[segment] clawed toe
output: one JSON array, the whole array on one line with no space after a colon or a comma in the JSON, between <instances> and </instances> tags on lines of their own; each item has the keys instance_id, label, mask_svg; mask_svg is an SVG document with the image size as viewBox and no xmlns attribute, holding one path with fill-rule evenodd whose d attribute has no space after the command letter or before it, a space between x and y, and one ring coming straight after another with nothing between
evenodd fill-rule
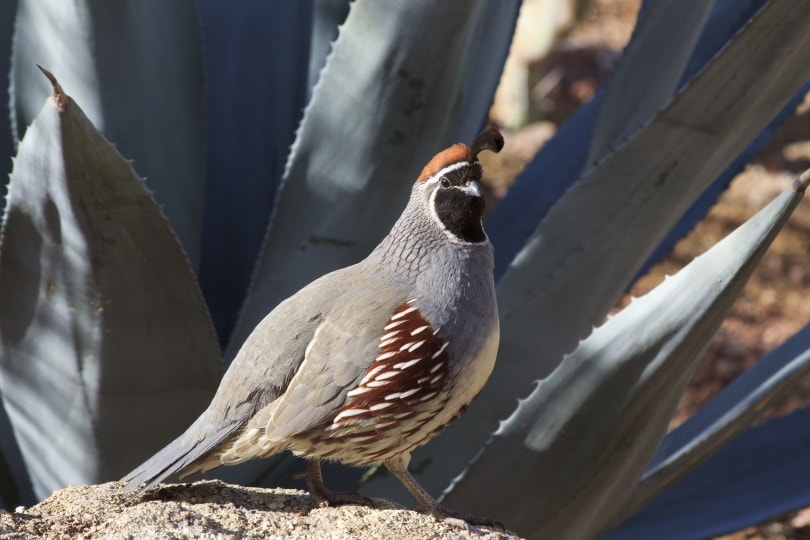
<instances>
[{"instance_id":1,"label":"clawed toe","mask_svg":"<svg viewBox=\"0 0 810 540\"><path fill-rule=\"evenodd\" d=\"M338 492L325 491L321 492L310 492L310 496L317 506L321 507L345 505L358 505L374 507L374 503L370 498L351 492Z\"/></svg>"},{"instance_id":2,"label":"clawed toe","mask_svg":"<svg viewBox=\"0 0 810 540\"><path fill-rule=\"evenodd\" d=\"M472 525L489 527L497 529L501 531L505 531L505 527L499 522L493 519L482 516L460 512L442 506L438 506L432 509L428 509L427 513L433 515L437 520L442 521L463 529L469 530Z\"/></svg>"},{"instance_id":3,"label":"clawed toe","mask_svg":"<svg viewBox=\"0 0 810 540\"><path fill-rule=\"evenodd\" d=\"M346 505L361 505L374 507L374 503L371 499L353 492L333 492L327 489L324 485L319 460L308 460L307 465L307 469L302 473L297 473L292 477L306 480L310 496L314 503L319 507Z\"/></svg>"}]
</instances>

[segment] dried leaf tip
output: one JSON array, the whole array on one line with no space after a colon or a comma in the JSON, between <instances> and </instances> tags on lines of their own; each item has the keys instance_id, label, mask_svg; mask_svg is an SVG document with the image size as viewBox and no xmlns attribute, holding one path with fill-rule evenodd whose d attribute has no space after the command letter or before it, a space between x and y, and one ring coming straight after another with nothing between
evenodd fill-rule
<instances>
[{"instance_id":1,"label":"dried leaf tip","mask_svg":"<svg viewBox=\"0 0 810 540\"><path fill-rule=\"evenodd\" d=\"M489 126L482 131L476 138L472 146L469 161L471 162L476 160L479 153L484 150L489 150L499 154L504 145L504 139L499 130L491 126Z\"/></svg>"},{"instance_id":2,"label":"dried leaf tip","mask_svg":"<svg viewBox=\"0 0 810 540\"><path fill-rule=\"evenodd\" d=\"M52 73L38 64L35 64L50 82L52 86L52 91L51 98L56 106L60 111L64 111L67 105L68 96L67 96L55 77Z\"/></svg>"},{"instance_id":3,"label":"dried leaf tip","mask_svg":"<svg viewBox=\"0 0 810 540\"><path fill-rule=\"evenodd\" d=\"M810 168L801 173L794 182L793 187L794 192L801 194L805 194L804 193L810 183Z\"/></svg>"}]
</instances>

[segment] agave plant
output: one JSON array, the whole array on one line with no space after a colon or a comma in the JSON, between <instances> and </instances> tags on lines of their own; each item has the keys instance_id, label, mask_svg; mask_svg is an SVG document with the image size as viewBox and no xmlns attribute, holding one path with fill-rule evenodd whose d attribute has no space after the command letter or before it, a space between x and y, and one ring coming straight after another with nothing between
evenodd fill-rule
<instances>
[{"instance_id":1,"label":"agave plant","mask_svg":"<svg viewBox=\"0 0 810 540\"><path fill-rule=\"evenodd\" d=\"M222 368L263 313L314 277L363 257L390 227L422 162L453 141L470 141L483 124L509 45L519 5L516 0L243 2L226 8L213 0L163 2L142 0L20 0L0 6L3 58L9 58L11 139L0 139L0 150L15 153L0 239L0 389L2 393L0 494L6 507L37 500L70 483L92 483L116 479L188 426L213 395ZM808 409L747 429L768 404L810 369L810 330L805 329L759 362L678 429L666 435L666 426L704 348L758 260L807 187L806 174L741 228L663 284L592 332L637 273L682 237L807 90L810 0L691 0L679 2L644 2L635 33L607 87L569 121L528 167L485 224L495 248L502 341L497 368L481 396L456 424L413 457L419 482L457 508L492 516L528 538L686 538L713 535L809 503ZM288 456L221 471L221 478L245 483L279 485L295 466ZM395 480L375 474L360 487L366 495L401 498ZM766 485L781 486L756 499L743 496ZM37 63L54 72L50 82L34 67ZM757 452L758 466L739 457Z\"/></svg>"}]
</instances>

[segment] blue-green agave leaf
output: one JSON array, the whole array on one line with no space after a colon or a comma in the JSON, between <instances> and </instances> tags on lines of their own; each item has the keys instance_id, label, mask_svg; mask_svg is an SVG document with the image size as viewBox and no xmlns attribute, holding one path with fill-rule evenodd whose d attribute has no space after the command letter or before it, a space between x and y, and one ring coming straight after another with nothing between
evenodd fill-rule
<instances>
[{"instance_id":1,"label":"blue-green agave leaf","mask_svg":"<svg viewBox=\"0 0 810 540\"><path fill-rule=\"evenodd\" d=\"M679 2L644 2L639 14L632 38L625 48L608 84L599 111L596 125L591 137L587 163L597 162L649 121L657 111L670 102L678 86L685 66L692 55L695 44L700 36L714 5L714 0L683 0Z\"/></svg>"},{"instance_id":2,"label":"blue-green agave leaf","mask_svg":"<svg viewBox=\"0 0 810 540\"><path fill-rule=\"evenodd\" d=\"M115 479L183 430L209 402L221 376L220 358L210 318L186 258L164 215L128 162L94 128L75 102L52 80L55 91L21 141L13 170L0 242L0 392L29 471L37 498L72 483L91 483Z\"/></svg>"},{"instance_id":3,"label":"blue-green agave leaf","mask_svg":"<svg viewBox=\"0 0 810 540\"><path fill-rule=\"evenodd\" d=\"M421 169L435 152L457 141L471 141L483 124L509 45L517 13L517 1L501 2L454 0L445 2L380 0L353 3L306 110L287 168L251 290L225 358L232 356L258 321L280 301L321 274L361 260L386 233L404 207L409 189Z\"/></svg>"},{"instance_id":4,"label":"blue-green agave leaf","mask_svg":"<svg viewBox=\"0 0 810 540\"><path fill-rule=\"evenodd\" d=\"M168 216L195 268L199 259L204 189L204 88L202 46L197 8L193 0L72 0L20 0L15 30L11 77L14 123L19 138L38 113L50 90L35 65L43 65L59 72L65 87L70 89L97 129L117 144L123 153L132 157Z\"/></svg>"},{"instance_id":5,"label":"blue-green agave leaf","mask_svg":"<svg viewBox=\"0 0 810 540\"><path fill-rule=\"evenodd\" d=\"M344 22L349 12L350 0L313 0L312 33L309 64L308 85L309 95L317 82L331 50L333 43L338 35L339 26Z\"/></svg>"},{"instance_id":6,"label":"blue-green agave leaf","mask_svg":"<svg viewBox=\"0 0 810 540\"><path fill-rule=\"evenodd\" d=\"M0 405L0 509L12 510L21 504L30 503L36 501L23 458L16 441L11 423L3 407Z\"/></svg>"},{"instance_id":7,"label":"blue-green agave leaf","mask_svg":"<svg viewBox=\"0 0 810 540\"><path fill-rule=\"evenodd\" d=\"M207 140L205 200L201 258L198 275L222 344L226 341L232 330L246 293L280 182L285 162L306 102L312 4L308 1L270 2L263 0L242 0L235 3L216 0L200 0L199 5L205 45L207 91L206 98Z\"/></svg>"},{"instance_id":8,"label":"blue-green agave leaf","mask_svg":"<svg viewBox=\"0 0 810 540\"><path fill-rule=\"evenodd\" d=\"M7 176L11 169L11 159L14 148L10 126L9 95L9 76L13 27L17 9L17 0L8 0L0 3L0 44L0 213L4 210Z\"/></svg>"},{"instance_id":9,"label":"blue-green agave leaf","mask_svg":"<svg viewBox=\"0 0 810 540\"><path fill-rule=\"evenodd\" d=\"M485 392L499 391L497 374L508 372L525 381L525 372L518 375L515 362L530 358L538 376L546 375L583 334L607 312L651 250L688 207L743 149L810 77L810 66L802 56L810 51L810 37L804 27L803 8L810 8L810 1L772 0L660 114L613 154L589 170L578 183L561 198L527 243L499 284L499 303L503 324L501 357L509 362L509 369L499 369ZM537 326L541 331L527 331L526 323ZM539 363L534 353L544 351ZM619 227L625 234L614 234Z\"/></svg>"},{"instance_id":10,"label":"blue-green agave leaf","mask_svg":"<svg viewBox=\"0 0 810 540\"><path fill-rule=\"evenodd\" d=\"M17 0L11 0L0 3L0 62L0 215L5 207L8 174L11 170L14 147L10 125L9 98L9 76L12 36L17 7ZM24 498L32 501L33 496L21 456L11 429L11 425L4 410L0 406L0 460L5 465L6 473L0 473L0 507L13 508Z\"/></svg>"},{"instance_id":11,"label":"blue-green agave leaf","mask_svg":"<svg viewBox=\"0 0 810 540\"><path fill-rule=\"evenodd\" d=\"M810 33L806 32L804 15L810 10L810 1L772 0L660 114L612 155L592 168L563 196L540 225L497 286L502 331L498 363L484 390L468 411L425 449L414 453L414 463L427 462L417 476L428 491L442 489L452 472L452 464L473 456L459 456L458 448L480 448L500 418L506 418L514 409L513 396L529 394L531 381L548 375L587 332L602 319L659 241L693 202L810 77Z\"/></svg>"},{"instance_id":12,"label":"blue-green agave leaf","mask_svg":"<svg viewBox=\"0 0 810 540\"><path fill-rule=\"evenodd\" d=\"M682 425L667 435L648 469L623 510L622 515L628 515L643 506L712 455L740 432L746 428L778 398L810 372L810 324L741 375Z\"/></svg>"},{"instance_id":13,"label":"blue-green agave leaf","mask_svg":"<svg viewBox=\"0 0 810 540\"><path fill-rule=\"evenodd\" d=\"M631 540L651 538L658 540L674 540L710 538L760 523L776 515L810 505L810 428L810 408L806 408L746 431L717 454L620 526L603 536L601 540Z\"/></svg>"},{"instance_id":14,"label":"blue-green agave leaf","mask_svg":"<svg viewBox=\"0 0 810 540\"><path fill-rule=\"evenodd\" d=\"M810 81L808 81L766 127L761 131L750 145L738 156L734 160L700 197L683 215L641 267L631 281L647 273L653 265L657 263L671 251L677 242L693 229L696 224L705 217L710 208L714 206L720 196L728 187L731 182L759 153L772 138L780 127L791 117L796 113L796 109L810 90Z\"/></svg>"},{"instance_id":15,"label":"blue-green agave leaf","mask_svg":"<svg viewBox=\"0 0 810 540\"><path fill-rule=\"evenodd\" d=\"M578 178L585 167L591 135L605 90L600 90L591 101L582 106L543 148L511 187L507 195L497 206L487 222L487 232L496 249L495 272L496 282L501 277L551 207ZM747 22L767 0L718 0L683 75L681 86L694 77ZM718 181L721 185L715 192L702 196L688 220L680 222L670 235L670 246L692 228L695 222L704 216L707 207L711 206L733 176L742 168L735 162ZM795 110L795 105L789 107L789 115ZM801 99L805 92L793 99Z\"/></svg>"},{"instance_id":16,"label":"blue-green agave leaf","mask_svg":"<svg viewBox=\"0 0 810 540\"><path fill-rule=\"evenodd\" d=\"M592 332L562 364L530 394L502 424L481 453L451 487L446 497L449 505L492 516L528 538L587 539L606 529L627 501L664 436L671 417L699 359L760 258L800 200L810 180L809 170L793 186L711 249ZM504 463L519 464L509 469L498 465Z\"/></svg>"}]
</instances>

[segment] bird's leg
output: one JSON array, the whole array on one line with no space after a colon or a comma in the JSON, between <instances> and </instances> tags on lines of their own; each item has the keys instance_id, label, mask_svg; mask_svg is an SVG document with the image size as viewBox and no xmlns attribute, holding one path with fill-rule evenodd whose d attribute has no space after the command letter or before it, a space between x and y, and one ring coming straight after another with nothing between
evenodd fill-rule
<instances>
[{"instance_id":1,"label":"bird's leg","mask_svg":"<svg viewBox=\"0 0 810 540\"><path fill-rule=\"evenodd\" d=\"M419 484L407 469L411 454L405 453L385 461L385 465L390 472L394 474L420 503L419 510L434 516L438 519L469 530L469 525L480 525L504 529L503 525L492 519L456 511L443 506L437 501L423 488Z\"/></svg>"},{"instance_id":2,"label":"bird's leg","mask_svg":"<svg viewBox=\"0 0 810 540\"><path fill-rule=\"evenodd\" d=\"M321 507L348 504L352 504L373 506L373 502L368 498L352 492L332 492L325 487L323 480L321 468L321 464L319 459L307 459L307 466L306 471L293 477L305 479L311 497L316 504Z\"/></svg>"}]
</instances>

